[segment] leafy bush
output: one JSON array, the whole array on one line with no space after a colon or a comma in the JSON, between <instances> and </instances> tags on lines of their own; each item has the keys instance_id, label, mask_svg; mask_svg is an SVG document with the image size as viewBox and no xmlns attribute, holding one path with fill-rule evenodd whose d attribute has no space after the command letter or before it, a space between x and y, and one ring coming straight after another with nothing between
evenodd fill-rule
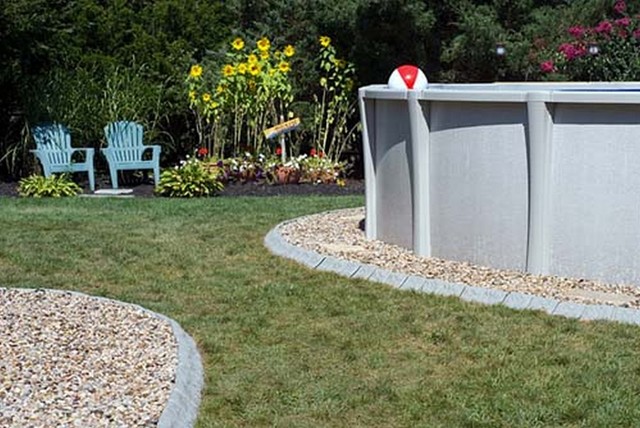
<instances>
[{"instance_id":1,"label":"leafy bush","mask_svg":"<svg viewBox=\"0 0 640 428\"><path fill-rule=\"evenodd\" d=\"M640 79L640 20L638 16L633 16L628 13L626 2L622 0L618 0L613 4L612 17L601 20L594 26L578 25L573 25L566 30L566 38L557 46L553 45L544 51L539 67L544 77L549 80L627 81L632 81Z\"/></svg>"},{"instance_id":2,"label":"leafy bush","mask_svg":"<svg viewBox=\"0 0 640 428\"><path fill-rule=\"evenodd\" d=\"M166 169L161 173L160 180L156 188L156 193L162 196L189 198L193 197L214 196L225 187L220 179L221 175L221 171L219 167L203 162L196 158L189 158L180 165L170 169Z\"/></svg>"},{"instance_id":3,"label":"leafy bush","mask_svg":"<svg viewBox=\"0 0 640 428\"><path fill-rule=\"evenodd\" d=\"M58 197L75 196L83 190L67 176L69 175L63 174L61 175L52 175L48 177L37 175L32 175L19 181L18 191L20 195L26 197Z\"/></svg>"}]
</instances>

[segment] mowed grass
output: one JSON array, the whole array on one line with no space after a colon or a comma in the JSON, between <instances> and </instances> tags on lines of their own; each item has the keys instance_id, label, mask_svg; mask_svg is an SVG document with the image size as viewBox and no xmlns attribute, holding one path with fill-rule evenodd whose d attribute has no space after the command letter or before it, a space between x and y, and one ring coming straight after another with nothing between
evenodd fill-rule
<instances>
[{"instance_id":1,"label":"mowed grass","mask_svg":"<svg viewBox=\"0 0 640 428\"><path fill-rule=\"evenodd\" d=\"M363 205L361 197L279 197L271 198L217 198L205 200L135 199L92 199L42 200L0 199L0 285L12 287L38 287L70 289L136 303L176 319L198 343L205 365L206 377L198 427L533 427L544 426L591 427L638 426L640 419L640 328L620 324L599 322L586 323L530 312L471 304L459 300L392 289L384 285L317 272L270 254L263 245L264 234L282 220L325 210Z\"/></svg>"}]
</instances>

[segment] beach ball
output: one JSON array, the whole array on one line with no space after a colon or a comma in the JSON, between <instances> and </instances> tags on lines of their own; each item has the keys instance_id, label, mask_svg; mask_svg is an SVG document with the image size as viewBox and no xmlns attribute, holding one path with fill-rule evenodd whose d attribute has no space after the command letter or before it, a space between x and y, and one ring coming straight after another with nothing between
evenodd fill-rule
<instances>
[{"instance_id":1,"label":"beach ball","mask_svg":"<svg viewBox=\"0 0 640 428\"><path fill-rule=\"evenodd\" d=\"M390 76L388 82L388 87L391 89L425 89L428 84L427 78L421 69L413 65L402 65L394 70Z\"/></svg>"}]
</instances>

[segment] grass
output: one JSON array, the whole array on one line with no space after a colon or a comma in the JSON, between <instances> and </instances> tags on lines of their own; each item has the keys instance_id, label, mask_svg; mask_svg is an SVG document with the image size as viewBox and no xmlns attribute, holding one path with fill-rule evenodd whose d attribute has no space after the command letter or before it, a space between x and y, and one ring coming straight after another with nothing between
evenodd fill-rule
<instances>
[{"instance_id":1,"label":"grass","mask_svg":"<svg viewBox=\"0 0 640 428\"><path fill-rule=\"evenodd\" d=\"M640 418L640 331L637 327L601 322L585 323L532 312L521 312L502 307L487 307L448 298L395 290L386 286L309 270L295 263L271 255L261 244L267 231L282 220L324 210L362 205L361 197L280 197L272 198L220 198L204 200L132 199L0 200L0 284L12 287L41 287L71 289L136 303L176 319L196 339L205 363L205 386L198 427L537 427L541 426L592 427L635 426Z\"/></svg>"}]
</instances>

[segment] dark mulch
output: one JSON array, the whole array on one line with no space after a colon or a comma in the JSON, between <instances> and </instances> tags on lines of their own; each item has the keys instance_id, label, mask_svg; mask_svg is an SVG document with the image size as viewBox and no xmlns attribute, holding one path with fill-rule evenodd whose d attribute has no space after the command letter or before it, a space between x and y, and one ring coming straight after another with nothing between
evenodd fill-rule
<instances>
[{"instance_id":1,"label":"dark mulch","mask_svg":"<svg viewBox=\"0 0 640 428\"><path fill-rule=\"evenodd\" d=\"M308 183L284 185L272 185L264 183L231 183L226 185L225 189L221 192L220 196L275 196L298 195L349 195L364 194L364 182L361 180L346 180L345 186L339 186L335 184L308 184ZM154 197L154 185L150 182L133 180L127 183L121 183L120 188L132 188L134 196L141 197ZM8 196L13 197L18 196L17 187L17 183L13 182L0 182L0 196ZM106 189L110 188L109 180L97 179L97 189ZM89 193L88 188L85 183L85 193Z\"/></svg>"}]
</instances>

